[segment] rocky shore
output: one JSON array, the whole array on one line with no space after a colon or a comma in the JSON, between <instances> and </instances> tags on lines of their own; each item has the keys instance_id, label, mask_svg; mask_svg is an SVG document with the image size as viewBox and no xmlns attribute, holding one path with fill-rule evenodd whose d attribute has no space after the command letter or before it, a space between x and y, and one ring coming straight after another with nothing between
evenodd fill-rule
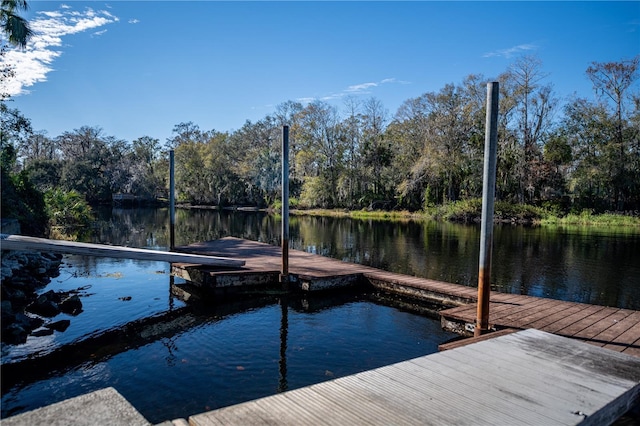
<instances>
[{"instance_id":1,"label":"rocky shore","mask_svg":"<svg viewBox=\"0 0 640 426\"><path fill-rule=\"evenodd\" d=\"M63 312L72 315L76 315L82 311L82 305L77 292L58 292L50 291L38 294L53 278L59 275L59 270L62 260L62 255L49 253L42 253L23 251L12 251L2 250L0 275L1 281L1 341L6 344L17 344L26 342L28 335L46 335L51 334L55 331L63 331L71 324L68 319L52 322L52 318Z\"/></svg>"}]
</instances>

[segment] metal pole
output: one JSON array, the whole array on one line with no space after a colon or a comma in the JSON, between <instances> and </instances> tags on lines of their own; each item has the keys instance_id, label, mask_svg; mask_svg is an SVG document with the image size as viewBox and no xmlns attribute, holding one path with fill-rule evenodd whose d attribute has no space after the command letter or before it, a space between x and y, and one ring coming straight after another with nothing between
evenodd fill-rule
<instances>
[{"instance_id":1,"label":"metal pole","mask_svg":"<svg viewBox=\"0 0 640 426\"><path fill-rule=\"evenodd\" d=\"M496 169L497 133L499 82L492 82L487 84L487 104L485 138L483 185L482 216L480 242L477 318L474 330L474 336L479 336L487 332L489 327L489 310L491 275L491 262L493 231L493 224L495 189Z\"/></svg>"},{"instance_id":2,"label":"metal pole","mask_svg":"<svg viewBox=\"0 0 640 426\"><path fill-rule=\"evenodd\" d=\"M170 202L170 250L173 250L175 246L175 186L174 155L174 150L169 150L170 184L169 194Z\"/></svg>"},{"instance_id":3,"label":"metal pole","mask_svg":"<svg viewBox=\"0 0 640 426\"><path fill-rule=\"evenodd\" d=\"M289 126L283 126L282 141L282 268L280 278L280 282L283 283L283 287L286 289L289 279L288 262L289 264Z\"/></svg>"}]
</instances>

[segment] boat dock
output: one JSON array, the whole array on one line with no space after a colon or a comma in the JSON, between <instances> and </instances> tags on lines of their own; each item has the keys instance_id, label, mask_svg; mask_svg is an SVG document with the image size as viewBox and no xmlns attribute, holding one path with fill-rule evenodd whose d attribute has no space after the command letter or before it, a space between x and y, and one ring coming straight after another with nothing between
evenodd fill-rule
<instances>
[{"instance_id":1,"label":"boat dock","mask_svg":"<svg viewBox=\"0 0 640 426\"><path fill-rule=\"evenodd\" d=\"M299 389L189 417L189 424L196 426L223 425L297 425L302 424L325 425L493 425L608 425L625 413L640 394L640 359L537 330L531 329L422 357Z\"/></svg>"},{"instance_id":2,"label":"boat dock","mask_svg":"<svg viewBox=\"0 0 640 426\"><path fill-rule=\"evenodd\" d=\"M640 311L600 306L521 295L492 292L489 311L490 328L496 330L511 329L520 330L532 328L640 357ZM317 291L340 287L361 285L398 295L428 301L443 307L439 312L443 328L465 336L473 335L476 312L477 289L460 285L384 271L370 267L341 261L297 250L289 250L289 262L290 284L304 291ZM241 259L246 262L243 268L223 269L191 264L177 263L171 264L173 274L209 291L223 293L278 282L281 262L281 251L279 247L253 241L229 237L177 248L188 253Z\"/></svg>"}]
</instances>

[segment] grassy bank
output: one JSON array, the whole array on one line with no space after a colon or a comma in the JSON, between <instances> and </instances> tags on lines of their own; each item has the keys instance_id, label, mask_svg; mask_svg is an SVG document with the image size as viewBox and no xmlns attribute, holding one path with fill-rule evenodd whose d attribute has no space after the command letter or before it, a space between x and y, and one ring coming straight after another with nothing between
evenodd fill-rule
<instances>
[{"instance_id":1,"label":"grassy bank","mask_svg":"<svg viewBox=\"0 0 640 426\"><path fill-rule=\"evenodd\" d=\"M385 220L393 221L398 220L404 221L411 220L423 220L427 218L423 212L396 211L368 210L356 210L352 211L341 209L292 209L289 213L299 216L313 216L336 217L342 217L358 219Z\"/></svg>"},{"instance_id":2,"label":"grassy bank","mask_svg":"<svg viewBox=\"0 0 640 426\"><path fill-rule=\"evenodd\" d=\"M580 214L571 214L561 217L550 215L541 220L541 225L562 226L598 226L621 227L640 227L640 217L627 215L607 213L603 214L594 214L589 211L585 211Z\"/></svg>"},{"instance_id":3,"label":"grassy bank","mask_svg":"<svg viewBox=\"0 0 640 426\"><path fill-rule=\"evenodd\" d=\"M608 213L604 214L595 214L590 211L585 211L580 214L570 214L563 216L558 216L543 208L527 205L519 205L498 201L494 207L494 218L496 223L506 223L547 226L575 226L640 228L640 217L629 215ZM400 221L416 220L437 220L464 223L479 223L481 219L482 204L480 198L471 200L466 200L430 208L425 211L414 212L404 211L359 210L351 211L343 209L292 209L290 214L299 215L337 217L344 217L358 219Z\"/></svg>"}]
</instances>

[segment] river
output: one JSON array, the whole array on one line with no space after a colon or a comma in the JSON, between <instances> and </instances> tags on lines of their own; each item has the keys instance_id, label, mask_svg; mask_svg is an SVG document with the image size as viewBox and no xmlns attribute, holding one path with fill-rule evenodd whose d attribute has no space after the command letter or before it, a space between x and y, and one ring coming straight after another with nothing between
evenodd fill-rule
<instances>
[{"instance_id":1,"label":"river","mask_svg":"<svg viewBox=\"0 0 640 426\"><path fill-rule=\"evenodd\" d=\"M584 227L533 227L509 225L496 225L494 231L491 287L498 291L640 310L640 232L627 229ZM292 216L290 220L290 247L346 261L363 264L390 271L475 287L477 283L480 226L428 221L390 221L324 217ZM279 244L281 222L279 217L262 212L179 209L176 213L176 246L228 236ZM99 212L100 219L93 242L164 249L169 246L168 209L107 209Z\"/></svg>"}]
</instances>

